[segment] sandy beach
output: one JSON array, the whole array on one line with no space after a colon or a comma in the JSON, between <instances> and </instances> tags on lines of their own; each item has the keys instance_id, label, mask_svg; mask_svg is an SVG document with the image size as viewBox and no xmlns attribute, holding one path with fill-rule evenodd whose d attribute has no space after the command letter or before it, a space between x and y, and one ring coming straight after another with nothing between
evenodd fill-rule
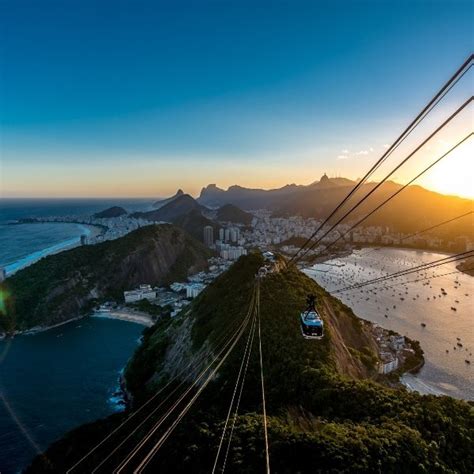
<instances>
[{"instance_id":1,"label":"sandy beach","mask_svg":"<svg viewBox=\"0 0 474 474\"><path fill-rule=\"evenodd\" d=\"M95 311L92 315L92 317L97 317L101 318L114 319L137 323L147 327L151 327L154 323L150 315L145 313L129 311L125 309L119 309L121 310L107 311Z\"/></svg>"}]
</instances>

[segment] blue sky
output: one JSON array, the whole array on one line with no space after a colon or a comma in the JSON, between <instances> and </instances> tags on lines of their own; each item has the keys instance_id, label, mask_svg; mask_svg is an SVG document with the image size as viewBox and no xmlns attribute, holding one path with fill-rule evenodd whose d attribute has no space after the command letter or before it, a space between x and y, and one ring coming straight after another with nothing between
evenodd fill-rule
<instances>
[{"instance_id":1,"label":"blue sky","mask_svg":"<svg viewBox=\"0 0 474 474\"><path fill-rule=\"evenodd\" d=\"M304 2L209 1L194 2L96 1L80 0L44 1L0 0L0 122L3 196L148 196L167 195L179 186L194 194L208 182L268 187L314 181L325 171L355 178L360 175L470 53L473 48L472 25L472 3L452 1Z\"/></svg>"}]
</instances>

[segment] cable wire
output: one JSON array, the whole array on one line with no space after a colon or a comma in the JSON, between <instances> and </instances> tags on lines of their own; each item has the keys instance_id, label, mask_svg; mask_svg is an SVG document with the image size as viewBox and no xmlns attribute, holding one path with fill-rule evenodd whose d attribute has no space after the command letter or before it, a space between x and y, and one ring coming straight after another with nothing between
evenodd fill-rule
<instances>
[{"instance_id":1,"label":"cable wire","mask_svg":"<svg viewBox=\"0 0 474 474\"><path fill-rule=\"evenodd\" d=\"M403 270L374 279L357 284L338 289L331 293L334 294L346 291L353 289L357 289L362 287L368 285L407 275L412 273L431 269L432 268L456 261L465 259L474 255L474 251L470 250L470 251L459 253L440 259Z\"/></svg>"},{"instance_id":2,"label":"cable wire","mask_svg":"<svg viewBox=\"0 0 474 474\"><path fill-rule=\"evenodd\" d=\"M408 235L404 237L399 239L400 242L419 235L439 227L446 224L450 223L467 216L472 215L474 211L471 211L442 222ZM359 255L360 257L365 256L377 250L380 247L376 247L371 249L366 252L364 252Z\"/></svg>"},{"instance_id":3,"label":"cable wire","mask_svg":"<svg viewBox=\"0 0 474 474\"><path fill-rule=\"evenodd\" d=\"M298 257L297 261L302 258L320 242L326 236L333 230L347 217L366 200L378 189L382 186L382 184L410 159L428 142L442 129L460 113L474 100L474 96L471 96L437 128L403 160L391 171L373 188L339 219L320 237L305 250L302 255Z\"/></svg>"},{"instance_id":4,"label":"cable wire","mask_svg":"<svg viewBox=\"0 0 474 474\"><path fill-rule=\"evenodd\" d=\"M324 248L324 252L326 251L334 245L355 228L357 227L380 209L404 190L410 185L442 160L472 136L474 135L474 132L472 132L451 148L440 157L428 166L417 175L408 182L387 198L380 204L342 234L334 241ZM307 251L311 250L311 246Z\"/></svg>"},{"instance_id":5,"label":"cable wire","mask_svg":"<svg viewBox=\"0 0 474 474\"><path fill-rule=\"evenodd\" d=\"M265 454L266 464L266 473L270 474L269 446L268 440L267 417L265 397L264 377L263 362L262 349L261 326L260 301L260 281L257 284L257 312L258 326L259 348L260 375L261 377L262 403L264 425Z\"/></svg>"},{"instance_id":6,"label":"cable wire","mask_svg":"<svg viewBox=\"0 0 474 474\"><path fill-rule=\"evenodd\" d=\"M473 64L474 54L471 54L468 58L448 81L444 85L432 99L428 103L417 116L392 144L357 184L325 219L318 227L315 232L311 235L291 259L288 263L289 266L297 257L300 251L304 249L324 226L336 213L382 164L390 155L418 125L436 106L442 99L470 69Z\"/></svg>"},{"instance_id":7,"label":"cable wire","mask_svg":"<svg viewBox=\"0 0 474 474\"><path fill-rule=\"evenodd\" d=\"M234 406L234 402L240 383L243 372L244 369L250 342L254 328L255 322L255 312L253 307L253 313L252 324L249 332L244 352L235 384L230 403L228 411L223 429L220 441L216 455L212 471L212 474L216 473L216 470L220 454L224 441L225 436L227 431L227 426Z\"/></svg>"},{"instance_id":8,"label":"cable wire","mask_svg":"<svg viewBox=\"0 0 474 474\"><path fill-rule=\"evenodd\" d=\"M218 360L225 350L227 350L217 365L207 377L199 388L197 392L179 414L175 420L158 441L148 453L134 472L141 472L151 460L155 454L172 432L179 422L189 410L199 396L232 351L244 332L250 320L250 309L236 334L228 341L226 345L214 359L212 363L204 370L209 370L214 362ZM171 414L191 391L193 387L198 385L199 381L204 377L205 371L199 378L168 411L137 445L127 456L113 472L120 473L127 466L139 451L151 438ZM252 299L254 302L254 293Z\"/></svg>"}]
</instances>

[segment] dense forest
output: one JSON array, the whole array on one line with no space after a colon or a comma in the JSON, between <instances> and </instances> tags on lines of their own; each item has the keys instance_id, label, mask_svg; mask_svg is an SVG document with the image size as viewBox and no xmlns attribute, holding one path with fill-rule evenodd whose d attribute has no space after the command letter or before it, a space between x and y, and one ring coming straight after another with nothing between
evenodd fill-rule
<instances>
[{"instance_id":1,"label":"dense forest","mask_svg":"<svg viewBox=\"0 0 474 474\"><path fill-rule=\"evenodd\" d=\"M285 473L304 472L453 472L470 473L473 469L474 416L472 405L446 397L424 396L374 382L376 358L365 325L347 308L302 274L293 270L269 275L262 281L260 303L271 467L273 472ZM185 313L174 319L165 318L144 332L144 341L128 365L126 373L127 386L133 398L131 413L179 373L191 357L215 352L228 328L244 317L251 299L255 273L262 261L258 254L242 258L203 292ZM146 472L211 472L244 347L242 340L210 384L161 449ZM230 472L259 472L264 470L263 423L257 345L252 345L250 361L226 468ZM28 472L62 472L114 428L128 414L123 414L81 427L50 447L45 456L36 458ZM298 325L298 315L310 291L318 296L318 307L326 324L325 338L320 341L303 340ZM105 454L98 449L82 468L88 469L100 462ZM130 438L125 447L132 448L146 432L143 427ZM105 472L127 452L118 450L101 472ZM341 324L333 324L324 305L329 302Z\"/></svg>"}]
</instances>

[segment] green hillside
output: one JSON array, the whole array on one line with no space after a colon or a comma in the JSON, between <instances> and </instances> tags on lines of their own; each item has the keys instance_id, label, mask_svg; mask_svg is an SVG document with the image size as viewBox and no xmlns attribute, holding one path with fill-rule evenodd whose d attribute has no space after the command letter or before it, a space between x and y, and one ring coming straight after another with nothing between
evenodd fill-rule
<instances>
[{"instance_id":1,"label":"green hillside","mask_svg":"<svg viewBox=\"0 0 474 474\"><path fill-rule=\"evenodd\" d=\"M393 389L374 381L376 357L371 337L364 323L299 271L272 274L262 280L260 298L263 358L272 472L286 473L343 472L381 472L388 473L411 472L473 472L474 416L470 404L445 397L423 396L401 389ZM128 365L126 379L136 408L175 376L169 390L184 378L186 387L199 370L190 373L184 369L190 360L202 360L201 367L226 339L226 332L245 317L255 284L254 274L263 262L259 255L251 255L241 259L202 293L185 312L173 320L163 320L145 332L144 341ZM244 348L244 336L219 372L155 457L146 472L211 472ZM255 339L253 346L226 470L233 473L264 472L263 425L257 343ZM38 457L29 472L62 472L114 427L122 417L115 416L74 431L47 451L47 460ZM320 341L303 340L297 319L309 292L318 296L318 308L325 322L325 338ZM106 472L143 437L147 430L143 428L137 432L104 468ZM88 470L104 457L104 452L97 451L82 468Z\"/></svg>"},{"instance_id":2,"label":"green hillside","mask_svg":"<svg viewBox=\"0 0 474 474\"><path fill-rule=\"evenodd\" d=\"M121 301L124 290L131 289L142 283L156 285L185 279L189 271L199 271L207 265L208 249L185 233L182 229L167 224L146 226L118 239L95 245L82 246L46 257L34 264L16 273L1 284L2 295L5 295L6 303L0 314L0 328L7 332L26 329L36 326L47 326L59 323L86 313L99 301L110 299Z\"/></svg>"}]
</instances>

